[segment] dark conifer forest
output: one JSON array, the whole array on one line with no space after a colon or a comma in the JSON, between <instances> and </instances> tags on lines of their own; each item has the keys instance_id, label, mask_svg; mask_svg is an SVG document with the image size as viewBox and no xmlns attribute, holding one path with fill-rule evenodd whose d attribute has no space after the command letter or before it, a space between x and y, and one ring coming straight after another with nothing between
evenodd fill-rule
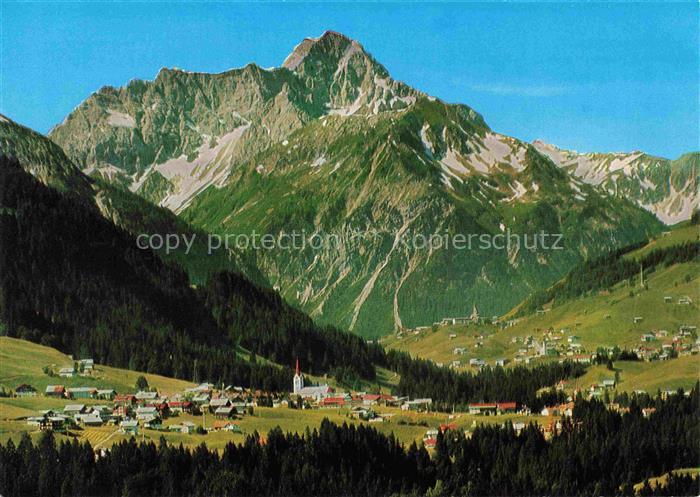
<instances>
[{"instance_id":1,"label":"dark conifer forest","mask_svg":"<svg viewBox=\"0 0 700 497\"><path fill-rule=\"evenodd\" d=\"M389 496L394 495L467 496L552 495L575 496L610 495L634 495L634 485L679 467L693 467L700 458L700 400L697 385L688 397L681 391L665 400L655 399L656 412L647 419L633 400L628 413L622 414L608 410L598 401L577 401L572 419L561 420L561 428L547 441L537 425L530 425L517 435L512 426L479 426L467 437L457 430L440 433L432 457L422 445L402 446L392 435L386 436L367 426L337 425L325 420L319 428L302 435L286 434L275 428L264 437L254 432L241 444L229 443L221 453L203 446L191 449L161 443L139 443L132 439L95 453L89 443L57 442L49 432L35 444L27 435L16 445L10 442L0 448L0 492L6 497L37 495L52 497L81 495L102 496L243 496L247 495L308 496ZM642 487L643 495L699 495L698 478L671 475L665 485Z\"/></svg>"},{"instance_id":2,"label":"dark conifer forest","mask_svg":"<svg viewBox=\"0 0 700 497\"><path fill-rule=\"evenodd\" d=\"M336 330L319 328L306 316L286 304L273 291L260 289L238 274L219 273L201 290L191 287L186 273L176 265L165 263L153 252L139 249L131 235L108 221L79 198L62 194L42 184L22 169L16 161L0 157L0 231L3 243L0 247L0 317L7 327L5 334L52 346L77 357L89 356L101 363L191 380L199 378L276 391L288 389L294 358L300 357L306 371L321 374L339 367L349 368L362 378L374 379L372 364L383 357L381 350L368 345L360 338ZM270 357L285 367L253 364L238 359L234 353L238 344Z\"/></svg>"},{"instance_id":3,"label":"dark conifer forest","mask_svg":"<svg viewBox=\"0 0 700 497\"><path fill-rule=\"evenodd\" d=\"M555 385L558 381L581 376L585 371L585 366L568 361L561 363L548 363L532 367L518 366L507 369L499 367L485 369L475 374L467 372L458 372L438 366L431 361L412 358L404 352L389 350L387 354L387 361L390 369L400 374L400 379L396 390L401 395L432 398L436 409L448 411L454 408L466 408L467 403L474 402L514 401L522 405L526 405L534 410L539 410L546 403L550 405L566 398L562 393L554 393L550 395L538 395L538 391L545 387Z\"/></svg>"}]
</instances>

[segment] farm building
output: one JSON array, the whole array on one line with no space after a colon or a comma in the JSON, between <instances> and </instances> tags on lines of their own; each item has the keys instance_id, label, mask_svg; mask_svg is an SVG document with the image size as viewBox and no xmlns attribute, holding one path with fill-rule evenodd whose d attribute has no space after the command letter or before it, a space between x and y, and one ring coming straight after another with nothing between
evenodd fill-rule
<instances>
[{"instance_id":1,"label":"farm building","mask_svg":"<svg viewBox=\"0 0 700 497\"><path fill-rule=\"evenodd\" d=\"M186 413L191 413L193 410L193 404L189 401L169 401L168 404L169 411L172 413L177 414L185 412Z\"/></svg>"},{"instance_id":2,"label":"farm building","mask_svg":"<svg viewBox=\"0 0 700 497\"><path fill-rule=\"evenodd\" d=\"M121 431L127 434L138 435L138 420L125 420L120 423Z\"/></svg>"},{"instance_id":3,"label":"farm building","mask_svg":"<svg viewBox=\"0 0 700 497\"><path fill-rule=\"evenodd\" d=\"M215 409L214 414L217 418L224 418L229 419L234 417L236 413L236 409L231 406L222 406Z\"/></svg>"},{"instance_id":4,"label":"farm building","mask_svg":"<svg viewBox=\"0 0 700 497\"><path fill-rule=\"evenodd\" d=\"M135 400L140 403L157 400L158 396L158 392L146 391L138 391L135 396Z\"/></svg>"},{"instance_id":5,"label":"farm building","mask_svg":"<svg viewBox=\"0 0 700 497\"><path fill-rule=\"evenodd\" d=\"M64 367L59 369L58 376L68 378L74 377L75 375L75 371L73 367Z\"/></svg>"},{"instance_id":6,"label":"farm building","mask_svg":"<svg viewBox=\"0 0 700 497\"><path fill-rule=\"evenodd\" d=\"M85 413L86 409L84 404L67 404L62 411L65 416L70 416L74 417L81 414Z\"/></svg>"},{"instance_id":7,"label":"farm building","mask_svg":"<svg viewBox=\"0 0 700 497\"><path fill-rule=\"evenodd\" d=\"M346 399L343 397L326 397L319 402L319 406L323 408L338 408L343 407L346 403Z\"/></svg>"},{"instance_id":8,"label":"farm building","mask_svg":"<svg viewBox=\"0 0 700 497\"><path fill-rule=\"evenodd\" d=\"M138 420L149 420L147 419L158 417L159 413L157 408L153 406L143 406L137 408L135 412L136 418Z\"/></svg>"},{"instance_id":9,"label":"farm building","mask_svg":"<svg viewBox=\"0 0 700 497\"><path fill-rule=\"evenodd\" d=\"M402 410L411 411L428 411L432 403L432 398L421 398L407 401L402 404L401 407Z\"/></svg>"},{"instance_id":10,"label":"farm building","mask_svg":"<svg viewBox=\"0 0 700 497\"><path fill-rule=\"evenodd\" d=\"M496 414L497 410L497 403L472 403L468 405L469 414L476 415L483 415Z\"/></svg>"},{"instance_id":11,"label":"farm building","mask_svg":"<svg viewBox=\"0 0 700 497\"><path fill-rule=\"evenodd\" d=\"M116 391L112 389L98 389L96 393L96 398L104 400L112 400L114 399L116 395Z\"/></svg>"},{"instance_id":12,"label":"farm building","mask_svg":"<svg viewBox=\"0 0 700 497\"><path fill-rule=\"evenodd\" d=\"M78 366L81 371L86 372L91 372L94 368L94 360L90 358L88 359L82 359L78 361Z\"/></svg>"},{"instance_id":13,"label":"farm building","mask_svg":"<svg viewBox=\"0 0 700 497\"><path fill-rule=\"evenodd\" d=\"M94 398L97 393L97 389L93 387L75 387L66 389L67 397L74 399L81 399Z\"/></svg>"},{"instance_id":14,"label":"farm building","mask_svg":"<svg viewBox=\"0 0 700 497\"><path fill-rule=\"evenodd\" d=\"M48 385L45 390L45 396L50 397L54 397L63 398L65 394L65 387L62 385Z\"/></svg>"},{"instance_id":15,"label":"farm building","mask_svg":"<svg viewBox=\"0 0 700 497\"><path fill-rule=\"evenodd\" d=\"M517 410L517 404L516 402L512 402L508 401L510 402L498 402L497 405L497 412L500 414L511 413L515 413Z\"/></svg>"},{"instance_id":16,"label":"farm building","mask_svg":"<svg viewBox=\"0 0 700 497\"><path fill-rule=\"evenodd\" d=\"M26 384L22 384L15 388L15 396L20 397L32 397L37 395L36 389L31 386L32 385Z\"/></svg>"}]
</instances>

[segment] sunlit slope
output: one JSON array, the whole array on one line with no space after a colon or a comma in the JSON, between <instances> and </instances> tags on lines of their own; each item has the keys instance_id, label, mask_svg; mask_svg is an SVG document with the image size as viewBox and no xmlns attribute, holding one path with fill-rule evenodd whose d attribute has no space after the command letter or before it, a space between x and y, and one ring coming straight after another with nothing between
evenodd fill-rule
<instances>
[{"instance_id":1,"label":"sunlit slope","mask_svg":"<svg viewBox=\"0 0 700 497\"><path fill-rule=\"evenodd\" d=\"M518 318L513 326L503 329L490 325L442 326L395 335L384 340L384 346L398 349L445 364L460 361L460 367L468 367L469 359L474 358L484 359L491 364L498 358L506 358L511 361L524 346L522 341L513 341L530 336L541 342L544 333L551 329L561 335L564 343L572 334L581 345L581 353L591 354L601 347L617 347L631 350L641 345L641 335L659 330L667 330L668 336L651 344L654 348L670 342L681 325L697 326L700 315L698 311L700 263L694 261L665 267L659 267L644 276L645 286L640 286L638 281L627 281L616 284L610 291L603 291L553 306L545 305L544 311ZM700 357L693 355L668 361L615 363L622 371L622 386L625 390L688 387L700 376ZM647 254L654 248L663 248L697 238L697 226L682 226L652 241L646 246L629 253L626 257L637 258ZM595 367L582 381L598 381L601 374L611 376L610 372L600 372ZM465 354L455 354L455 348L466 348ZM679 304L679 300L690 298L690 304ZM556 360L562 357L549 357L534 360ZM696 337L687 337L687 341L694 341Z\"/></svg>"}]
</instances>

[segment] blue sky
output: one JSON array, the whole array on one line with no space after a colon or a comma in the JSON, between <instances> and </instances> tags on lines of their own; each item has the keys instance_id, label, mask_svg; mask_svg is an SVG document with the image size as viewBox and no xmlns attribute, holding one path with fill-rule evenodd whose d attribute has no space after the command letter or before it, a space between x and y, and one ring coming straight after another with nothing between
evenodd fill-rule
<instances>
[{"instance_id":1,"label":"blue sky","mask_svg":"<svg viewBox=\"0 0 700 497\"><path fill-rule=\"evenodd\" d=\"M326 29L338 30L359 41L398 79L447 101L465 103L479 111L494 130L529 141L538 138L563 147L584 151L643 151L671 158L700 147L698 80L698 4L486 3L414 4L304 4L188 3L15 3L4 1L0 15L2 26L0 111L19 122L45 133L91 93L104 85L122 86L132 78L153 79L162 66L215 73L253 61L263 67L278 66L303 37L320 35Z\"/></svg>"}]
</instances>

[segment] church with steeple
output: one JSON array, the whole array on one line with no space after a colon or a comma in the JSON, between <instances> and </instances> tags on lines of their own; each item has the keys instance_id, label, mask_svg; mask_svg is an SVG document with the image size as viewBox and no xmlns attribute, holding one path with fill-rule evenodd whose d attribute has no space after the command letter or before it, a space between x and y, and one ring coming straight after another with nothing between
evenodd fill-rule
<instances>
[{"instance_id":1,"label":"church with steeple","mask_svg":"<svg viewBox=\"0 0 700 497\"><path fill-rule=\"evenodd\" d=\"M311 386L305 386L304 377L301 371L298 357L296 361L295 373L293 380L293 394L298 395L304 398L311 398L317 401L329 396L333 391L331 387L327 384Z\"/></svg>"},{"instance_id":2,"label":"church with steeple","mask_svg":"<svg viewBox=\"0 0 700 497\"><path fill-rule=\"evenodd\" d=\"M304 387L304 379L300 369L299 361L298 357L296 361L296 365L295 374L293 380L293 393L296 394L300 394L300 393Z\"/></svg>"},{"instance_id":3,"label":"church with steeple","mask_svg":"<svg viewBox=\"0 0 700 497\"><path fill-rule=\"evenodd\" d=\"M474 323L478 323L480 319L480 317L478 309L475 303L473 305L472 315L471 313L470 320Z\"/></svg>"}]
</instances>

